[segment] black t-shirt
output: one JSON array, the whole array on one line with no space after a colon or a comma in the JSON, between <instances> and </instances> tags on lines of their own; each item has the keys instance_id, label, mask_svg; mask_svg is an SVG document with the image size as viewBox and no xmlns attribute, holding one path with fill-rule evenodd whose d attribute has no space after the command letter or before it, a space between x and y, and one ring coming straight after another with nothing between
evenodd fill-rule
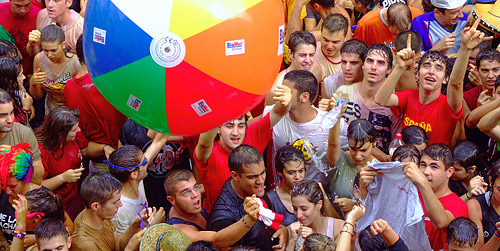
<instances>
[{"instance_id":1,"label":"black t-shirt","mask_svg":"<svg viewBox=\"0 0 500 251\"><path fill-rule=\"evenodd\" d=\"M163 182L165 177L171 170L180 169L192 170L191 164L188 151L180 148L180 145L171 143L167 143L153 159L147 169L148 175L144 180L144 187L149 206L159 207L163 206L166 210L170 207L170 203L166 200L166 194L164 190ZM148 149L152 142L147 136L148 129L131 120L127 120L124 124L119 135L119 139L123 145L135 145L144 152Z\"/></svg>"},{"instance_id":2,"label":"black t-shirt","mask_svg":"<svg viewBox=\"0 0 500 251\"><path fill-rule=\"evenodd\" d=\"M9 202L9 198L7 194L3 191L2 191L0 195L0 227L3 234L6 240L11 244L13 237L14 230L16 226L15 214L15 210L11 205Z\"/></svg>"},{"instance_id":3,"label":"black t-shirt","mask_svg":"<svg viewBox=\"0 0 500 251\"><path fill-rule=\"evenodd\" d=\"M233 224L241 219L246 213L244 210L243 204L244 200L237 195L231 185L231 177L225 183L214 205L211 210L207 224L208 230L215 231L219 231ZM274 230L268 227L262 221L257 221L257 222L246 235L233 245L234 246L243 245L258 248L262 250L272 250L273 243L272 240L272 235L274 234ZM265 201L271 211L275 211L275 210L268 197L265 195L261 199Z\"/></svg>"}]
</instances>

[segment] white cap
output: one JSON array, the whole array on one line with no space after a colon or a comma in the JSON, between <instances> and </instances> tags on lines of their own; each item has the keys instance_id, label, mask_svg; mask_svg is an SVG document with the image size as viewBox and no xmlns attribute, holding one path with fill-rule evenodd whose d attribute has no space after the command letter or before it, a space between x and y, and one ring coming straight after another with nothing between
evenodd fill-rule
<instances>
[{"instance_id":1,"label":"white cap","mask_svg":"<svg viewBox=\"0 0 500 251\"><path fill-rule=\"evenodd\" d=\"M431 0L432 5L437 8L448 9L453 9L461 7L468 1L466 0Z\"/></svg>"}]
</instances>

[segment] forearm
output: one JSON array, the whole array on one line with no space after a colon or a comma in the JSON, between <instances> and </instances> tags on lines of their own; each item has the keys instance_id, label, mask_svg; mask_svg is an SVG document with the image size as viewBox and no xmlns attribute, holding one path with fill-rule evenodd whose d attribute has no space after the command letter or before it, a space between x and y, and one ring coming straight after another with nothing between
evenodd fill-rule
<instances>
[{"instance_id":1,"label":"forearm","mask_svg":"<svg viewBox=\"0 0 500 251\"><path fill-rule=\"evenodd\" d=\"M41 160L38 160L33 162L33 166L34 170L33 169L33 174L32 178L30 182L38 185L42 184L42 180L45 173L45 170L43 164Z\"/></svg>"},{"instance_id":2,"label":"forearm","mask_svg":"<svg viewBox=\"0 0 500 251\"><path fill-rule=\"evenodd\" d=\"M233 224L215 233L212 240L211 240L217 248L222 249L228 247L232 245L241 239L247 232L251 230L251 228L249 228L245 225L246 222L249 226L253 227L257 221L253 219L247 215L244 216L245 223L244 224L242 219Z\"/></svg>"},{"instance_id":3,"label":"forearm","mask_svg":"<svg viewBox=\"0 0 500 251\"><path fill-rule=\"evenodd\" d=\"M26 47L27 54L32 57L33 57L41 51L40 48L41 47L37 44L38 45L31 45L31 43L28 43Z\"/></svg>"},{"instance_id":4,"label":"forearm","mask_svg":"<svg viewBox=\"0 0 500 251\"><path fill-rule=\"evenodd\" d=\"M58 175L48 179L43 180L41 184L43 186L49 189L50 190L54 190L56 189L64 183L61 178L62 174L62 173Z\"/></svg>"},{"instance_id":5,"label":"forearm","mask_svg":"<svg viewBox=\"0 0 500 251\"><path fill-rule=\"evenodd\" d=\"M300 0L295 2L291 16L288 22L287 29L285 33L285 43L288 44L289 38L292 33L296 31L300 31L301 29L301 21L300 17L302 9L304 5L304 3Z\"/></svg>"},{"instance_id":6,"label":"forearm","mask_svg":"<svg viewBox=\"0 0 500 251\"><path fill-rule=\"evenodd\" d=\"M450 76L449 83L447 89L447 97L448 103L452 109L452 111L456 112L460 110L462 106L463 98L463 81L467 67L468 61L469 56L471 51L466 45L462 44L458 55L454 65Z\"/></svg>"},{"instance_id":7,"label":"forearm","mask_svg":"<svg viewBox=\"0 0 500 251\"><path fill-rule=\"evenodd\" d=\"M454 218L448 214L439 200L434 193L428 182L422 184L418 184L421 194L424 200L425 208L426 206L427 213L431 221L436 228L446 228L449 224Z\"/></svg>"},{"instance_id":8,"label":"forearm","mask_svg":"<svg viewBox=\"0 0 500 251\"><path fill-rule=\"evenodd\" d=\"M201 134L200 136L195 150L196 158L201 161L204 162L209 158L212 152L213 144L214 144L214 140L218 132L219 128L218 127L211 130Z\"/></svg>"},{"instance_id":9,"label":"forearm","mask_svg":"<svg viewBox=\"0 0 500 251\"><path fill-rule=\"evenodd\" d=\"M500 238L495 235L488 241L488 242L479 249L479 251L495 251L499 249L500 247Z\"/></svg>"},{"instance_id":10,"label":"forearm","mask_svg":"<svg viewBox=\"0 0 500 251\"><path fill-rule=\"evenodd\" d=\"M148 148L144 154L147 159L147 165L153 161L153 159L159 152L166 143L168 139L168 137L161 137L159 140L156 136L152 143Z\"/></svg>"},{"instance_id":11,"label":"forearm","mask_svg":"<svg viewBox=\"0 0 500 251\"><path fill-rule=\"evenodd\" d=\"M386 106L388 103L395 87L404 71L398 67L395 67L395 68L381 86L375 95L374 99L375 103L376 103L381 106Z\"/></svg>"},{"instance_id":12,"label":"forearm","mask_svg":"<svg viewBox=\"0 0 500 251\"><path fill-rule=\"evenodd\" d=\"M354 235L354 230L353 226L355 225L356 221L353 220L348 217L347 217L342 230L335 241L337 245L337 251L350 251L351 249L352 239Z\"/></svg>"},{"instance_id":13,"label":"forearm","mask_svg":"<svg viewBox=\"0 0 500 251\"><path fill-rule=\"evenodd\" d=\"M106 144L98 143L91 141L90 140L88 146L84 149L82 149L82 154L88 158L92 159L93 158L99 157L104 155L105 153L103 149L107 146L109 146Z\"/></svg>"},{"instance_id":14,"label":"forearm","mask_svg":"<svg viewBox=\"0 0 500 251\"><path fill-rule=\"evenodd\" d=\"M127 245L129 241L133 236L136 233L141 230L140 225L140 221L138 217L136 217L136 218L129 227L126 232L120 235L119 236L118 234L116 246L117 244L117 250L124 250L124 249Z\"/></svg>"},{"instance_id":15,"label":"forearm","mask_svg":"<svg viewBox=\"0 0 500 251\"><path fill-rule=\"evenodd\" d=\"M33 98L35 99L39 99L43 97L44 93L44 91L41 85L40 84L36 84L34 80L34 75L33 75L30 81L30 89L29 91Z\"/></svg>"},{"instance_id":16,"label":"forearm","mask_svg":"<svg viewBox=\"0 0 500 251\"><path fill-rule=\"evenodd\" d=\"M337 122L334 127L330 129L329 134L327 151L327 155L328 161L331 166L334 166L340 156L341 147L340 138L340 123L342 118L340 114Z\"/></svg>"},{"instance_id":17,"label":"forearm","mask_svg":"<svg viewBox=\"0 0 500 251\"><path fill-rule=\"evenodd\" d=\"M486 133L492 131L498 124L500 120L500 107L497 107L492 111L483 116L480 120L477 126L480 130Z\"/></svg>"},{"instance_id":18,"label":"forearm","mask_svg":"<svg viewBox=\"0 0 500 251\"><path fill-rule=\"evenodd\" d=\"M387 227L381 234L387 245L389 247L395 244L399 239L400 238L394 230L389 226L387 226Z\"/></svg>"},{"instance_id":19,"label":"forearm","mask_svg":"<svg viewBox=\"0 0 500 251\"><path fill-rule=\"evenodd\" d=\"M286 106L283 106L280 101L277 103L276 103L272 110L270 112L270 117L271 127L274 127L288 112L290 108L290 104Z\"/></svg>"},{"instance_id":20,"label":"forearm","mask_svg":"<svg viewBox=\"0 0 500 251\"><path fill-rule=\"evenodd\" d=\"M472 111L471 111L467 120L467 127L472 128L476 127L482 117L483 117L490 112L499 107L500 107L500 99L496 99L492 101L478 107Z\"/></svg>"}]
</instances>

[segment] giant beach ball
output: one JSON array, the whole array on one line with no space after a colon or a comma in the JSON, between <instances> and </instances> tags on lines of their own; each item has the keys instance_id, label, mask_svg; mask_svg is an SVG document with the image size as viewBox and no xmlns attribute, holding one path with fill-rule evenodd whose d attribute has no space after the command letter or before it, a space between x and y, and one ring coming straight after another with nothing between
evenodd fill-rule
<instances>
[{"instance_id":1,"label":"giant beach ball","mask_svg":"<svg viewBox=\"0 0 500 251\"><path fill-rule=\"evenodd\" d=\"M282 58L284 41L284 21L281 1L276 0L95 0L89 1L86 13L84 31L84 56L93 82L107 100L125 115L144 126L171 135L195 135L216 127L227 121L241 116L258 104L269 91L279 70Z\"/></svg>"}]
</instances>

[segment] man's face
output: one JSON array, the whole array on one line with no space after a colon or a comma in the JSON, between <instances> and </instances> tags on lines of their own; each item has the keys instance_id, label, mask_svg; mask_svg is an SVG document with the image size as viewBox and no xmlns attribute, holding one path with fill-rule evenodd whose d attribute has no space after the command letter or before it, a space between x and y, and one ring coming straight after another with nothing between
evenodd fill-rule
<instances>
[{"instance_id":1,"label":"man's face","mask_svg":"<svg viewBox=\"0 0 500 251\"><path fill-rule=\"evenodd\" d=\"M496 79L500 76L500 62L496 61L484 60L480 62L480 65L478 69L481 79L483 87L483 90L486 90L493 91L495 84Z\"/></svg>"},{"instance_id":2,"label":"man's face","mask_svg":"<svg viewBox=\"0 0 500 251\"><path fill-rule=\"evenodd\" d=\"M8 102L10 103L0 104L0 133L6 133L11 131L12 129L12 125L14 121L14 108L12 102Z\"/></svg>"},{"instance_id":3,"label":"man's face","mask_svg":"<svg viewBox=\"0 0 500 251\"><path fill-rule=\"evenodd\" d=\"M349 146L349 153L353 162L356 166L364 166L371 155L373 149L374 143L369 142L369 141L361 143L362 142L357 142L353 140L349 140L348 142Z\"/></svg>"},{"instance_id":4,"label":"man's face","mask_svg":"<svg viewBox=\"0 0 500 251\"><path fill-rule=\"evenodd\" d=\"M243 197L252 196L254 193L258 197L264 196L265 192L264 188L266 176L266 168L262 159L258 164L244 165L242 173L236 175L235 179L233 175L233 179L240 188L244 194Z\"/></svg>"},{"instance_id":5,"label":"man's face","mask_svg":"<svg viewBox=\"0 0 500 251\"><path fill-rule=\"evenodd\" d=\"M61 235L57 236L56 236L49 239L41 239L37 240L38 246L40 251L68 251L71 246L71 237L66 237L66 238Z\"/></svg>"},{"instance_id":6,"label":"man's face","mask_svg":"<svg viewBox=\"0 0 500 251\"><path fill-rule=\"evenodd\" d=\"M55 19L65 14L69 9L72 4L72 0L46 0L45 2L49 17L54 20Z\"/></svg>"},{"instance_id":7,"label":"man's face","mask_svg":"<svg viewBox=\"0 0 500 251\"><path fill-rule=\"evenodd\" d=\"M304 70L310 70L313 64L316 50L314 45L308 44L300 44L293 54L291 53L290 52L291 58L291 65L293 69Z\"/></svg>"},{"instance_id":8,"label":"man's face","mask_svg":"<svg viewBox=\"0 0 500 251\"><path fill-rule=\"evenodd\" d=\"M21 17L26 15L30 10L30 8L32 0L10 0L11 8L11 10L14 15L14 16Z\"/></svg>"},{"instance_id":9,"label":"man's face","mask_svg":"<svg viewBox=\"0 0 500 251\"><path fill-rule=\"evenodd\" d=\"M117 212L118 210L122 205L121 198L121 193L120 191L116 191L112 194L112 198L98 208L97 213L101 218L111 220Z\"/></svg>"},{"instance_id":10,"label":"man's face","mask_svg":"<svg viewBox=\"0 0 500 251\"><path fill-rule=\"evenodd\" d=\"M439 160L435 160L430 157L426 155L423 155L420 160L420 169L427 178L433 191L435 192L439 190L448 185L448 180L452 175L455 167L451 167L447 170L446 170L443 162Z\"/></svg>"},{"instance_id":11,"label":"man's face","mask_svg":"<svg viewBox=\"0 0 500 251\"><path fill-rule=\"evenodd\" d=\"M304 161L289 161L284 163L284 167L282 175L284 184L291 189L297 184L303 180L305 175L305 171Z\"/></svg>"},{"instance_id":12,"label":"man's face","mask_svg":"<svg viewBox=\"0 0 500 251\"><path fill-rule=\"evenodd\" d=\"M349 53L342 53L341 56L341 66L344 76L345 81L348 81L352 83L358 82L362 80L363 76L362 66L363 62L359 56L359 54Z\"/></svg>"},{"instance_id":13,"label":"man's face","mask_svg":"<svg viewBox=\"0 0 500 251\"><path fill-rule=\"evenodd\" d=\"M5 192L9 197L9 203L11 203L12 204L14 200L18 200L18 194L24 194L26 186L26 184L22 181L13 176L11 176L10 179L10 184L7 184Z\"/></svg>"},{"instance_id":14,"label":"man's face","mask_svg":"<svg viewBox=\"0 0 500 251\"><path fill-rule=\"evenodd\" d=\"M457 24L457 23L461 17L462 19L463 15L462 10L463 6L453 9L445 9L443 14L439 10L435 10L435 14L438 18L439 20L445 22L441 24L444 26L449 26Z\"/></svg>"},{"instance_id":15,"label":"man's face","mask_svg":"<svg viewBox=\"0 0 500 251\"><path fill-rule=\"evenodd\" d=\"M418 73L420 89L421 88L428 91L436 90L440 90L443 83L445 79L446 66L444 62L443 62L429 58L421 63Z\"/></svg>"},{"instance_id":16,"label":"man's face","mask_svg":"<svg viewBox=\"0 0 500 251\"><path fill-rule=\"evenodd\" d=\"M337 56L339 52L341 47L344 42L345 38L344 34L342 31L338 31L333 33L331 33L326 29L322 29L321 34L321 47L324 54L328 57L332 57Z\"/></svg>"},{"instance_id":17,"label":"man's face","mask_svg":"<svg viewBox=\"0 0 500 251\"><path fill-rule=\"evenodd\" d=\"M378 50L371 50L367 55L365 61L363 65L364 78L370 83L382 83L390 72L389 66L388 65L387 60L383 52Z\"/></svg>"},{"instance_id":18,"label":"man's face","mask_svg":"<svg viewBox=\"0 0 500 251\"><path fill-rule=\"evenodd\" d=\"M200 213L202 211L201 196L201 192L197 183L194 177L190 177L189 181L180 181L175 184L174 189L175 193L175 197L172 197L173 201L173 206L179 208L183 212L187 214L191 214L192 215Z\"/></svg>"},{"instance_id":19,"label":"man's face","mask_svg":"<svg viewBox=\"0 0 500 251\"><path fill-rule=\"evenodd\" d=\"M219 130L220 135L221 143L224 147L231 150L241 145L244 139L246 131L246 125L244 117L237 119L228 122L222 125Z\"/></svg>"}]
</instances>

